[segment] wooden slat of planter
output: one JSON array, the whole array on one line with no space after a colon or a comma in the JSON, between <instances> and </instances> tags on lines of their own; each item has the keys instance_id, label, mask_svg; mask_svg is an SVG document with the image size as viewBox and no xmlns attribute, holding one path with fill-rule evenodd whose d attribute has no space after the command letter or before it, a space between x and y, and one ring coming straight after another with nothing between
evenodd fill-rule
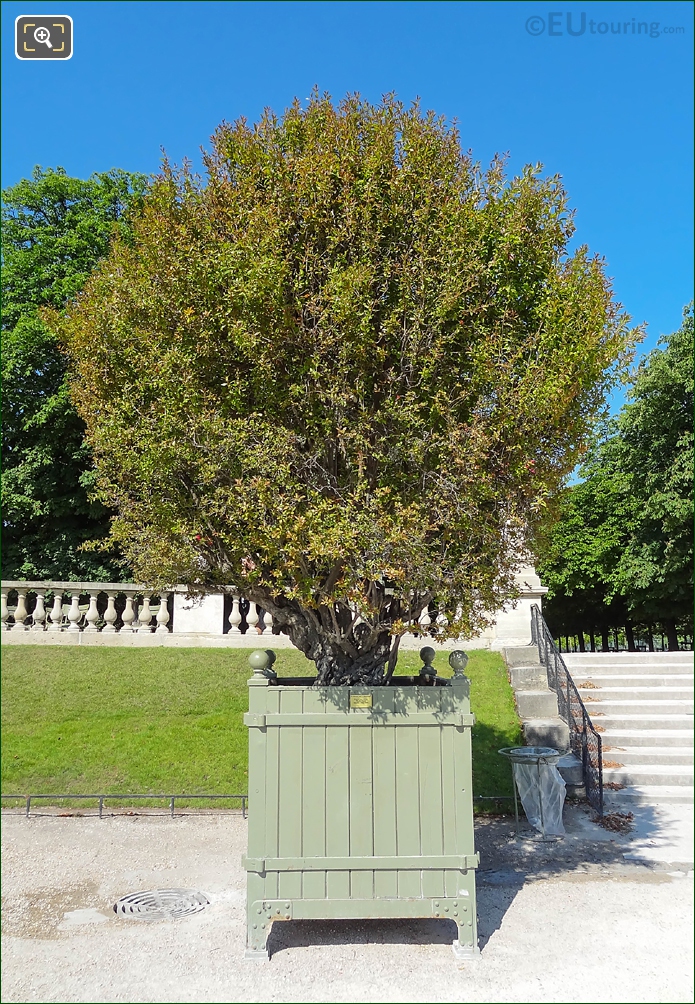
<instances>
[{"instance_id":1,"label":"wooden slat of planter","mask_svg":"<svg viewBox=\"0 0 695 1004\"><path fill-rule=\"evenodd\" d=\"M303 728L303 804L302 815L303 853L308 856L326 856L326 729L321 727ZM316 871L305 874L303 878L303 897L308 898L321 898L326 896L326 872ZM324 720L327 705L323 693L311 690L305 690L303 700L304 713L319 714Z\"/></svg>"},{"instance_id":2,"label":"wooden slat of planter","mask_svg":"<svg viewBox=\"0 0 695 1004\"><path fill-rule=\"evenodd\" d=\"M418 729L413 727L402 727L396 730L396 762L398 766L396 774L397 797L397 843L399 855L418 856L421 852L419 817L419 775L418 752ZM419 898L421 894L420 872L398 871L398 896L405 898Z\"/></svg>"},{"instance_id":3,"label":"wooden slat of planter","mask_svg":"<svg viewBox=\"0 0 695 1004\"><path fill-rule=\"evenodd\" d=\"M348 737L348 728L328 728L326 732L326 817L327 821L326 848L327 854L332 856L347 857L349 853L350 824L349 819ZM327 896L331 899L350 899L349 870L339 872L332 872L326 875Z\"/></svg>"},{"instance_id":4,"label":"wooden slat of planter","mask_svg":"<svg viewBox=\"0 0 695 1004\"><path fill-rule=\"evenodd\" d=\"M308 729L303 729L303 770L302 847L304 856L321 857L326 855L325 833L326 827L325 792L325 745L326 729L313 727ZM326 895L325 884L325 871L310 872L303 877L303 898L322 898Z\"/></svg>"},{"instance_id":5,"label":"wooden slat of planter","mask_svg":"<svg viewBox=\"0 0 695 1004\"><path fill-rule=\"evenodd\" d=\"M428 728L418 728L419 781L419 791L421 822L421 853L425 855L441 855L443 851L442 822L441 761L440 731ZM444 879L442 870L433 869L423 872L422 881L422 892L423 896L436 897L444 895Z\"/></svg>"},{"instance_id":6,"label":"wooden slat of planter","mask_svg":"<svg viewBox=\"0 0 695 1004\"><path fill-rule=\"evenodd\" d=\"M373 750L374 797L374 854L380 856L395 856L397 852L396 833L396 793L395 780L396 776L395 733L393 729L377 729L372 732ZM380 869L374 873L374 888L376 897L396 897L398 891L397 874L396 870L386 870Z\"/></svg>"},{"instance_id":7,"label":"wooden slat of planter","mask_svg":"<svg viewBox=\"0 0 695 1004\"><path fill-rule=\"evenodd\" d=\"M373 855L373 793L372 764L372 729L349 728L350 818L350 855L362 858ZM358 866L352 865L350 896L355 899L370 899L374 896L373 872L360 870Z\"/></svg>"},{"instance_id":8,"label":"wooden slat of planter","mask_svg":"<svg viewBox=\"0 0 695 1004\"><path fill-rule=\"evenodd\" d=\"M288 717L297 718L297 724L282 729L279 733L279 846L283 855L302 856L302 815L303 803L302 780L302 747L303 731L300 725L303 694L301 690L281 692L279 718ZM279 898L301 898L301 874L281 874L279 878Z\"/></svg>"},{"instance_id":9,"label":"wooden slat of planter","mask_svg":"<svg viewBox=\"0 0 695 1004\"><path fill-rule=\"evenodd\" d=\"M461 853L473 853L474 832L472 814L472 784L470 767L471 761L471 731L451 730L453 734L454 752L453 758L456 796L455 800L456 816L457 851Z\"/></svg>"},{"instance_id":10,"label":"wooden slat of planter","mask_svg":"<svg viewBox=\"0 0 695 1004\"><path fill-rule=\"evenodd\" d=\"M442 807L443 853L447 855L461 853L457 843L455 808L454 803L455 782L454 771L454 729L443 729L441 733L442 791L443 792ZM448 869L444 873L445 895L456 897L458 888L458 877L456 872Z\"/></svg>"}]
</instances>

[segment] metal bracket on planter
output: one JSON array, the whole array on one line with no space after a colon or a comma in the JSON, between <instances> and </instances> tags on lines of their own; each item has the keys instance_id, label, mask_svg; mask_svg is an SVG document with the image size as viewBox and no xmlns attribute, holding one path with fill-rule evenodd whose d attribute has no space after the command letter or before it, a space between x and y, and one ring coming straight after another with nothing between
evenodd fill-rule
<instances>
[{"instance_id":1,"label":"metal bracket on planter","mask_svg":"<svg viewBox=\"0 0 695 1004\"><path fill-rule=\"evenodd\" d=\"M265 714L248 712L244 714L243 722L248 727L265 728L266 724L266 718Z\"/></svg>"},{"instance_id":2,"label":"metal bracket on planter","mask_svg":"<svg viewBox=\"0 0 695 1004\"><path fill-rule=\"evenodd\" d=\"M243 854L242 859L242 866L246 871L261 874L265 874L265 859L250 858Z\"/></svg>"}]
</instances>

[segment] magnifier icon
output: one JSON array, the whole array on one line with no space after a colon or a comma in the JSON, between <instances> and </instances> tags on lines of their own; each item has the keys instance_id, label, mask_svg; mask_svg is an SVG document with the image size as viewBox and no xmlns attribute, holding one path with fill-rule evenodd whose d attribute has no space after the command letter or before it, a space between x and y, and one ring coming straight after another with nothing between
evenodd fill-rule
<instances>
[{"instance_id":1,"label":"magnifier icon","mask_svg":"<svg viewBox=\"0 0 695 1004\"><path fill-rule=\"evenodd\" d=\"M46 27L40 26L35 29L34 37L37 42L45 44L50 49L52 49L52 45L50 41L50 32Z\"/></svg>"}]
</instances>

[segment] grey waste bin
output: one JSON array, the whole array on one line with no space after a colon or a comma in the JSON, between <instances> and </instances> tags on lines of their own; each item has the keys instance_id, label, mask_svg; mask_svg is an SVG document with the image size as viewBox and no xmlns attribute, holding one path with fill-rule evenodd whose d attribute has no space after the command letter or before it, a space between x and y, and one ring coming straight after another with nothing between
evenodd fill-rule
<instances>
[{"instance_id":1,"label":"grey waste bin","mask_svg":"<svg viewBox=\"0 0 695 1004\"><path fill-rule=\"evenodd\" d=\"M562 754L558 750L548 747L512 747L500 749L499 753L510 761L512 768L516 826L517 836L519 832L518 798L520 798L527 818L533 827L539 830L544 840L564 835L562 817L565 795L565 783L556 766Z\"/></svg>"}]
</instances>

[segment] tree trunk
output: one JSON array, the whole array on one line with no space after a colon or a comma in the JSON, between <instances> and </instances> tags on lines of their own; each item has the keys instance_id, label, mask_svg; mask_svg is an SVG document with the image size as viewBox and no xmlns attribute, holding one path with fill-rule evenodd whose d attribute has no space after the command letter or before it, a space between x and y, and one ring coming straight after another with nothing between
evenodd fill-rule
<instances>
[{"instance_id":1,"label":"tree trunk","mask_svg":"<svg viewBox=\"0 0 695 1004\"><path fill-rule=\"evenodd\" d=\"M675 621L671 619L664 622L667 631L668 649L670 651L679 651L679 644Z\"/></svg>"},{"instance_id":2,"label":"tree trunk","mask_svg":"<svg viewBox=\"0 0 695 1004\"><path fill-rule=\"evenodd\" d=\"M651 653L655 651L652 625L647 625L647 635L648 649Z\"/></svg>"},{"instance_id":3,"label":"tree trunk","mask_svg":"<svg viewBox=\"0 0 695 1004\"><path fill-rule=\"evenodd\" d=\"M244 585L245 596L273 615L273 632L286 634L295 646L317 666L317 684L326 686L341 685L382 685L387 682L395 667L394 648L397 656L398 636L392 636L389 629L396 620L414 620L431 598L426 594L410 608L389 597L382 599L378 617L360 616L343 600L310 608L302 605L297 600L274 596L267 589Z\"/></svg>"},{"instance_id":4,"label":"tree trunk","mask_svg":"<svg viewBox=\"0 0 695 1004\"><path fill-rule=\"evenodd\" d=\"M617 653L620 649L619 648L619 639L618 632L617 628L614 628L613 630L614 638L615 650Z\"/></svg>"},{"instance_id":5,"label":"tree trunk","mask_svg":"<svg viewBox=\"0 0 695 1004\"><path fill-rule=\"evenodd\" d=\"M590 641L590 651L595 654L596 651L596 647L594 631L592 627L589 633Z\"/></svg>"},{"instance_id":6,"label":"tree trunk","mask_svg":"<svg viewBox=\"0 0 695 1004\"><path fill-rule=\"evenodd\" d=\"M579 650L582 653L586 652L584 633L581 629L578 634Z\"/></svg>"},{"instance_id":7,"label":"tree trunk","mask_svg":"<svg viewBox=\"0 0 695 1004\"><path fill-rule=\"evenodd\" d=\"M608 628L601 627L602 651L605 652L610 652L609 643L609 632Z\"/></svg>"},{"instance_id":8,"label":"tree trunk","mask_svg":"<svg viewBox=\"0 0 695 1004\"><path fill-rule=\"evenodd\" d=\"M635 652L635 643L633 627L632 623L626 620L625 627L625 634L627 643L627 647L629 652Z\"/></svg>"}]
</instances>

